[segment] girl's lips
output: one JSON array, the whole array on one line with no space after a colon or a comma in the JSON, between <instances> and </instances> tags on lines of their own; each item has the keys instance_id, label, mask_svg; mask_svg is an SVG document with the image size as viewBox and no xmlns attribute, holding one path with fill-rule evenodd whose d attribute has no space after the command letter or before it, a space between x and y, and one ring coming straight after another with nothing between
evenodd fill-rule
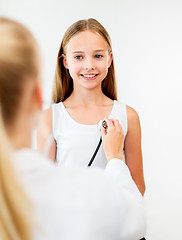
<instances>
[{"instance_id":1,"label":"girl's lips","mask_svg":"<svg viewBox=\"0 0 182 240\"><path fill-rule=\"evenodd\" d=\"M86 80L95 80L98 74L81 74L82 77Z\"/></svg>"}]
</instances>

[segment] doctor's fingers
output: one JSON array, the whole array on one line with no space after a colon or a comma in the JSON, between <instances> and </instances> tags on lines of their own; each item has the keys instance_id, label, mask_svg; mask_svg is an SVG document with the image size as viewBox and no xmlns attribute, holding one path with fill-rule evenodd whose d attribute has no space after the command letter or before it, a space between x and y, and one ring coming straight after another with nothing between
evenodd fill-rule
<instances>
[{"instance_id":1,"label":"doctor's fingers","mask_svg":"<svg viewBox=\"0 0 182 240\"><path fill-rule=\"evenodd\" d=\"M116 119L112 119L113 122L117 131L121 132L122 136L124 134L123 131L122 127L119 121L119 120Z\"/></svg>"},{"instance_id":2,"label":"doctor's fingers","mask_svg":"<svg viewBox=\"0 0 182 240\"><path fill-rule=\"evenodd\" d=\"M105 118L104 120L107 122L108 130L108 131L112 131L115 130L119 132L123 133L122 127L118 120L116 119L109 119Z\"/></svg>"},{"instance_id":3,"label":"doctor's fingers","mask_svg":"<svg viewBox=\"0 0 182 240\"><path fill-rule=\"evenodd\" d=\"M113 120L113 119L104 118L104 122L105 120L107 125L107 130L110 129L114 128L115 126Z\"/></svg>"}]
</instances>

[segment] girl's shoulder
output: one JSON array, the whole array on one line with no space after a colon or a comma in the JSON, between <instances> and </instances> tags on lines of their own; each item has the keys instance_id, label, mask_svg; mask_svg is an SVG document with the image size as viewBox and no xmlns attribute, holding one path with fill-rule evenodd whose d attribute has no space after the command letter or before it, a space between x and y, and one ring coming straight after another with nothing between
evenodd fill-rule
<instances>
[{"instance_id":1,"label":"girl's shoulder","mask_svg":"<svg viewBox=\"0 0 182 240\"><path fill-rule=\"evenodd\" d=\"M52 103L50 108L47 109L42 112L42 122L45 127L49 130L52 131L53 122L55 117L55 115L57 119L64 111L64 107L63 102L59 102L57 103Z\"/></svg>"},{"instance_id":2,"label":"girl's shoulder","mask_svg":"<svg viewBox=\"0 0 182 240\"><path fill-rule=\"evenodd\" d=\"M128 117L128 118L132 119L139 118L137 111L133 108L127 105L126 104L126 109Z\"/></svg>"},{"instance_id":3,"label":"girl's shoulder","mask_svg":"<svg viewBox=\"0 0 182 240\"><path fill-rule=\"evenodd\" d=\"M130 129L134 127L140 126L140 121L139 116L136 110L133 108L127 105L126 106L127 117L128 123L128 129Z\"/></svg>"},{"instance_id":4,"label":"girl's shoulder","mask_svg":"<svg viewBox=\"0 0 182 240\"><path fill-rule=\"evenodd\" d=\"M129 122L130 121L135 121L139 120L139 117L137 111L133 108L129 106L125 103L121 101L115 100L114 101L114 106L116 111L119 112L124 112L124 114L128 115L126 116Z\"/></svg>"}]
</instances>

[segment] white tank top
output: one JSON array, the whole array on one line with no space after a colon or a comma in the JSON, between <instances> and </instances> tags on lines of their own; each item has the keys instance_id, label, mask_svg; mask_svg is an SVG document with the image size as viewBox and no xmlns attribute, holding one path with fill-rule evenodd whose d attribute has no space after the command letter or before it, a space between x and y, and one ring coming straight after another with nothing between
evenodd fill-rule
<instances>
[{"instance_id":1,"label":"white tank top","mask_svg":"<svg viewBox=\"0 0 182 240\"><path fill-rule=\"evenodd\" d=\"M87 167L88 164L93 155L98 144L100 139L100 131L98 125L89 125L81 124L72 119L68 113L62 102L59 103L53 104L52 103L53 123L53 136L56 141L57 145L57 164L61 164L69 166L72 165L83 166ZM126 105L115 100L114 99L113 107L111 112L108 118L118 119L122 127L124 134L124 138L127 133L127 120ZM107 161L103 148L102 144L91 166L92 167L98 167L105 168ZM123 155L124 158L124 152Z\"/></svg>"}]
</instances>

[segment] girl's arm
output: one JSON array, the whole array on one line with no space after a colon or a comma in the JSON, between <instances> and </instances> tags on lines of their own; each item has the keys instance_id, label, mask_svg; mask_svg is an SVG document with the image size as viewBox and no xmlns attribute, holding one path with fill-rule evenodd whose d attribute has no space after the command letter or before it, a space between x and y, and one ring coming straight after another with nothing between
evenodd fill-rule
<instances>
[{"instance_id":1,"label":"girl's arm","mask_svg":"<svg viewBox=\"0 0 182 240\"><path fill-rule=\"evenodd\" d=\"M37 150L41 153L45 155L49 158L54 162L56 161L56 142L52 134L52 108L48 108L50 109L45 110L42 114L39 125L37 131Z\"/></svg>"},{"instance_id":2,"label":"girl's arm","mask_svg":"<svg viewBox=\"0 0 182 240\"><path fill-rule=\"evenodd\" d=\"M145 190L145 186L143 170L142 152L141 149L141 130L139 117L136 111L132 108L127 106L127 107L128 129L124 145L125 157L126 163L129 169L130 169L131 175L142 195L144 195Z\"/></svg>"}]
</instances>

